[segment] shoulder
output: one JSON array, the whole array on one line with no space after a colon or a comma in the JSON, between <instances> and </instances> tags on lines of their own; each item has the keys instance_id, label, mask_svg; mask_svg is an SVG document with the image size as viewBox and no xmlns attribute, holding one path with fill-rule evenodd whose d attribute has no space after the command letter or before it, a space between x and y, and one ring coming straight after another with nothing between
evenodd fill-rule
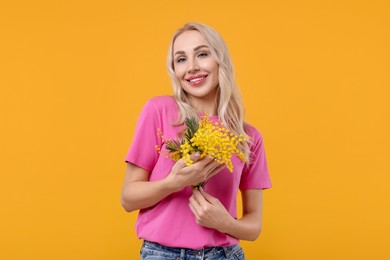
<instances>
[{"instance_id":1,"label":"shoulder","mask_svg":"<svg viewBox=\"0 0 390 260\"><path fill-rule=\"evenodd\" d=\"M160 110L164 110L168 109L168 110L172 109L177 110L177 104L173 96L169 96L168 95L164 96L158 96L151 98L147 101L146 106L154 107L155 109Z\"/></svg>"},{"instance_id":2,"label":"shoulder","mask_svg":"<svg viewBox=\"0 0 390 260\"><path fill-rule=\"evenodd\" d=\"M173 122L177 121L178 117L178 113L179 109L177 104L176 101L173 96L157 96L149 99L144 106L143 110L145 114L149 115L149 117L153 117L154 120L157 120L161 122Z\"/></svg>"},{"instance_id":3,"label":"shoulder","mask_svg":"<svg viewBox=\"0 0 390 260\"><path fill-rule=\"evenodd\" d=\"M254 126L246 122L244 124L244 129L247 134L248 135L250 139L250 143L255 144L261 143L263 142L263 138L262 135L258 129Z\"/></svg>"}]
</instances>

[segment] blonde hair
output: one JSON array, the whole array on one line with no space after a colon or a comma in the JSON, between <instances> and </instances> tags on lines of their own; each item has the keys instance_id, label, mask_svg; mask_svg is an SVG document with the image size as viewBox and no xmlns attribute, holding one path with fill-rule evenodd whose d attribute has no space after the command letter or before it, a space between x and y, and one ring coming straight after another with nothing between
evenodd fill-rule
<instances>
[{"instance_id":1,"label":"blonde hair","mask_svg":"<svg viewBox=\"0 0 390 260\"><path fill-rule=\"evenodd\" d=\"M217 31L207 25L196 22L191 22L186 24L175 32L169 46L167 60L167 68L172 81L174 96L179 108L179 118L177 124L182 124L187 117L194 117L200 119L197 111L191 106L187 94L183 89L178 79L175 74L173 56L173 46L177 37L185 31L194 30L198 31L207 41L212 55L215 59L219 66L219 83L217 93L217 110L219 118L229 130L238 135L248 136L244 129L244 108L239 89L235 81L232 61L227 47L224 41ZM248 142L239 143L239 150L243 152L248 162L250 152Z\"/></svg>"}]
</instances>

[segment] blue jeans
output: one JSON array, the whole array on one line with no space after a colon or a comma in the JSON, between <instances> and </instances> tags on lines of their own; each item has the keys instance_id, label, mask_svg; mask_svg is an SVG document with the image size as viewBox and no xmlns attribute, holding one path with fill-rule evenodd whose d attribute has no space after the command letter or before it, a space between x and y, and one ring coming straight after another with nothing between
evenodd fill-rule
<instances>
[{"instance_id":1,"label":"blue jeans","mask_svg":"<svg viewBox=\"0 0 390 260\"><path fill-rule=\"evenodd\" d=\"M183 248L176 248L164 246L153 242L144 241L140 252L141 260L197 260L205 259L210 260L245 260L245 256L243 250L239 244L231 246L217 247L206 248L198 250L189 249Z\"/></svg>"}]
</instances>

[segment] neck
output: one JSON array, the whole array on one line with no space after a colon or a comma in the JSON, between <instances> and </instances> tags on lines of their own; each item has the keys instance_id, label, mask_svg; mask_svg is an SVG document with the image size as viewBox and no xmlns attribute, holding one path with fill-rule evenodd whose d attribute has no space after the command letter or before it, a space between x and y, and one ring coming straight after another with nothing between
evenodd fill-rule
<instances>
[{"instance_id":1,"label":"neck","mask_svg":"<svg viewBox=\"0 0 390 260\"><path fill-rule=\"evenodd\" d=\"M210 116L216 116L218 115L217 110L217 101L215 95L210 95L207 97L198 98L196 97L190 96L189 99L191 104L195 109L197 112L206 113Z\"/></svg>"}]
</instances>

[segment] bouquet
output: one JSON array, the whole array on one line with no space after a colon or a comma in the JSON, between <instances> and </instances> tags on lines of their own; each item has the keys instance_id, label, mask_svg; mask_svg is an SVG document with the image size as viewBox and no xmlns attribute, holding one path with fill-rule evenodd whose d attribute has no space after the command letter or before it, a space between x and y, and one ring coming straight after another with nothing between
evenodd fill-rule
<instances>
[{"instance_id":1,"label":"bouquet","mask_svg":"<svg viewBox=\"0 0 390 260\"><path fill-rule=\"evenodd\" d=\"M165 153L166 157L170 158L176 161L182 158L188 166L194 164L190 157L193 153L198 152L202 158L208 155L213 158L220 164L225 164L227 169L231 172L233 171L233 166L231 158L234 153L241 161L245 162L246 158L242 152L238 150L237 145L241 142L247 141L247 137L245 137L241 134L238 136L226 128L224 126L223 122L215 122L211 121L207 114L203 116L199 122L194 118L185 118L185 124L184 137L177 140L166 139L163 135L160 129L158 129L158 135L165 143L165 147L168 153ZM162 151L157 144L156 148L161 155ZM204 185L204 183L200 183L194 187L198 188Z\"/></svg>"}]
</instances>

